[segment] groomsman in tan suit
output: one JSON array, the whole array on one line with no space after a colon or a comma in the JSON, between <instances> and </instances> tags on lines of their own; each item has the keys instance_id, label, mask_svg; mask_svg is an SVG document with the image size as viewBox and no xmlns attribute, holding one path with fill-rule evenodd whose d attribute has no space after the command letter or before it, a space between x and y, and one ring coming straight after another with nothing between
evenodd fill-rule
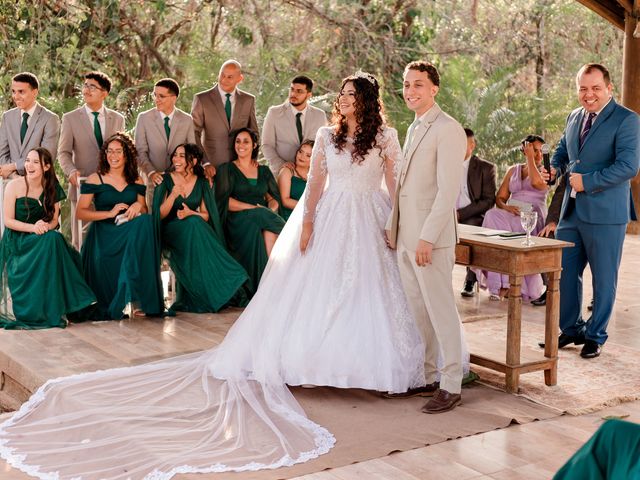
<instances>
[{"instance_id":1,"label":"groomsman in tan suit","mask_svg":"<svg viewBox=\"0 0 640 480\"><path fill-rule=\"evenodd\" d=\"M463 374L463 352L462 327L456 307L452 286L452 273L455 257L454 251L457 240L456 203L466 150L466 135L460 124L441 110L434 100L440 84L438 72L432 64L422 61L408 63L404 71L403 94L407 107L415 113L415 119L408 132L404 148L404 160L398 181L393 209L386 228L389 245L396 248L403 287L426 346L425 367L426 385L412 390L399 396L432 396L421 410L426 413L439 413L449 411L461 403L461 385ZM441 369L437 368L438 356L442 359Z\"/></svg>"},{"instance_id":2,"label":"groomsman in tan suit","mask_svg":"<svg viewBox=\"0 0 640 480\"><path fill-rule=\"evenodd\" d=\"M282 104L270 107L265 117L262 133L262 152L273 173L277 176L283 165L294 163L296 152L304 140L315 140L316 134L319 129L327 124L327 117L324 111L308 104L308 100L312 97L313 81L308 77L300 75L294 78L291 83L288 100Z\"/></svg>"},{"instance_id":3,"label":"groomsman in tan suit","mask_svg":"<svg viewBox=\"0 0 640 480\"><path fill-rule=\"evenodd\" d=\"M11 87L12 98L16 107L7 111L3 114L0 126L0 175L4 178L8 178L16 173L24 175L24 159L29 151L38 147L45 147L55 159L58 140L60 121L57 115L43 107L37 101L39 86L38 78L33 74L28 72L18 73L13 77Z\"/></svg>"},{"instance_id":4,"label":"groomsman in tan suit","mask_svg":"<svg viewBox=\"0 0 640 480\"><path fill-rule=\"evenodd\" d=\"M230 133L240 128L246 127L258 133L258 128L255 110L255 96L236 88L243 79L242 69L240 63L234 60L227 60L221 67L217 83L210 89L196 94L193 101L191 114L193 118L195 129L196 142L203 150L205 154L204 161L206 175L210 178L215 174L215 166L231 161L232 151Z\"/></svg>"},{"instance_id":5,"label":"groomsman in tan suit","mask_svg":"<svg viewBox=\"0 0 640 480\"><path fill-rule=\"evenodd\" d=\"M175 107L180 93L179 83L170 78L164 78L155 83L153 94L156 107L139 114L135 128L135 144L138 155L139 168L146 178L147 189L146 200L150 210L153 203L153 194L155 187L163 181L162 173L171 166L171 155L177 146L186 143L195 143L194 125L191 115Z\"/></svg>"},{"instance_id":6,"label":"groomsman in tan suit","mask_svg":"<svg viewBox=\"0 0 640 480\"><path fill-rule=\"evenodd\" d=\"M80 177L86 177L96 172L99 158L99 151L104 141L115 133L125 129L125 119L123 115L104 106L104 102L110 92L112 84L111 79L102 72L94 71L84 75L82 93L85 104L77 109L63 115L58 151L58 161L65 175L70 182L69 197L71 207L72 225L72 238L73 244L77 249L80 244L80 234L75 217L75 212L77 201L77 192Z\"/></svg>"}]
</instances>

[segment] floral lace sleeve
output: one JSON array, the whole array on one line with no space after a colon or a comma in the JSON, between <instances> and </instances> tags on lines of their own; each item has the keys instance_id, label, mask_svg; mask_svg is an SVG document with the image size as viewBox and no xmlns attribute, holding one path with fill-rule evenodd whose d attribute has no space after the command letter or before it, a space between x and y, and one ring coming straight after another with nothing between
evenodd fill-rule
<instances>
[{"instance_id":1,"label":"floral lace sleeve","mask_svg":"<svg viewBox=\"0 0 640 480\"><path fill-rule=\"evenodd\" d=\"M324 190L327 176L326 153L326 136L330 129L325 127L318 131L312 153L311 159L310 170L308 176L304 205L303 223L313 223L315 216L317 205Z\"/></svg>"},{"instance_id":2,"label":"floral lace sleeve","mask_svg":"<svg viewBox=\"0 0 640 480\"><path fill-rule=\"evenodd\" d=\"M382 140L381 144L384 163L385 180L390 197L393 200L395 196L396 183L403 159L402 149L399 143L397 132L394 128L386 128L382 136Z\"/></svg>"}]
</instances>

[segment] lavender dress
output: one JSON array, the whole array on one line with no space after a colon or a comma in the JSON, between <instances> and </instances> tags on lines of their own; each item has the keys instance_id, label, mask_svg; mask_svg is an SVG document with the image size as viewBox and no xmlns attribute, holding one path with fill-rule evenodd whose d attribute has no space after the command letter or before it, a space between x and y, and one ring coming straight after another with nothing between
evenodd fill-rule
<instances>
[{"instance_id":1,"label":"lavender dress","mask_svg":"<svg viewBox=\"0 0 640 480\"><path fill-rule=\"evenodd\" d=\"M533 187L529 175L524 180L520 177L523 164L517 164L509 181L509 188L512 199L531 204L533 209L538 215L537 223L531 235L535 235L544 228L547 211L546 201L547 190L539 190ZM505 210L494 207L486 213L482 226L487 228L515 232L524 232L519 217ZM498 294L501 288L509 288L509 279L507 275L491 272L481 271L479 278L482 286L488 288L492 294ZM523 299L536 299L543 293L544 287L540 273L524 277L521 289Z\"/></svg>"}]
</instances>

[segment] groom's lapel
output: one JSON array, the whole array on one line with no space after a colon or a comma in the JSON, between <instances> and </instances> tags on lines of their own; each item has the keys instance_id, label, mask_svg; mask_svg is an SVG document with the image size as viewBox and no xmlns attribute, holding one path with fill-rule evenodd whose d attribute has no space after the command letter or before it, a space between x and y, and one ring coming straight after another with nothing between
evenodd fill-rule
<instances>
[{"instance_id":1,"label":"groom's lapel","mask_svg":"<svg viewBox=\"0 0 640 480\"><path fill-rule=\"evenodd\" d=\"M402 184L406 175L409 165L416 150L420 143L431 127L431 126L437 118L441 112L440 108L436 103L434 105L426 116L415 128L411 145L408 148L408 150L404 157L403 166L400 177L400 184Z\"/></svg>"}]
</instances>

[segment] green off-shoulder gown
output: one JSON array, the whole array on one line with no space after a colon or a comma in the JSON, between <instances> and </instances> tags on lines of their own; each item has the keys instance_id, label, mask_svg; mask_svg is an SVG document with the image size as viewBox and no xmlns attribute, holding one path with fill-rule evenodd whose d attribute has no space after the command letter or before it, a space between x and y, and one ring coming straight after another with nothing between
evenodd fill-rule
<instances>
[{"instance_id":1,"label":"green off-shoulder gown","mask_svg":"<svg viewBox=\"0 0 640 480\"><path fill-rule=\"evenodd\" d=\"M172 310L200 313L217 312L226 305L245 306L247 302L247 295L243 287L248 278L246 271L226 250L214 196L208 182L203 178L198 178L191 193L185 198L178 196L170 212L164 219L160 220L160 207L165 198L173 189L174 183L170 174L165 174L163 183L155 190L153 207L154 217L160 226L161 240L163 255L167 258L176 278L176 302L171 306ZM208 222L198 215L192 215L181 220L177 216L177 211L185 204L192 210L197 211L203 201L209 214Z\"/></svg>"},{"instance_id":2,"label":"green off-shoulder gown","mask_svg":"<svg viewBox=\"0 0 640 480\"><path fill-rule=\"evenodd\" d=\"M85 278L97 297L97 307L93 315L94 319L121 319L126 303L133 302L145 313L152 316L160 315L164 312L163 296L160 278L160 261L159 243L155 233L153 217L148 214L142 214L132 220L117 226L111 218L91 223L81 251ZM128 184L121 192L108 183L92 184L84 183L81 188L82 194L92 194L96 211L109 211L118 203L134 204L138 195L145 196L146 186L138 184Z\"/></svg>"},{"instance_id":3,"label":"green off-shoulder gown","mask_svg":"<svg viewBox=\"0 0 640 480\"><path fill-rule=\"evenodd\" d=\"M248 179L232 161L219 166L215 178L215 194L221 220L230 252L247 271L250 278L250 294L255 293L268 259L262 231L268 231L279 234L284 226L285 222L281 216L268 208L265 197L267 193L281 204L277 183L270 170L267 166L259 165L257 179ZM261 207L234 212L230 211L228 205L230 197L242 202ZM280 207L279 213L283 213Z\"/></svg>"},{"instance_id":4,"label":"green off-shoulder gown","mask_svg":"<svg viewBox=\"0 0 640 480\"><path fill-rule=\"evenodd\" d=\"M65 315L82 309L95 302L96 298L82 276L80 255L68 243L59 231L49 231L41 235L24 232L20 232L5 228L0 247L0 260L2 267L2 276L0 283L2 294L2 310L0 314L0 327L7 329L39 329L66 326ZM33 224L44 217L45 213L42 205L43 195L39 200L28 197L16 198L15 211L15 219L23 222ZM61 201L67 196L58 184L57 189L57 200Z\"/></svg>"}]
</instances>

